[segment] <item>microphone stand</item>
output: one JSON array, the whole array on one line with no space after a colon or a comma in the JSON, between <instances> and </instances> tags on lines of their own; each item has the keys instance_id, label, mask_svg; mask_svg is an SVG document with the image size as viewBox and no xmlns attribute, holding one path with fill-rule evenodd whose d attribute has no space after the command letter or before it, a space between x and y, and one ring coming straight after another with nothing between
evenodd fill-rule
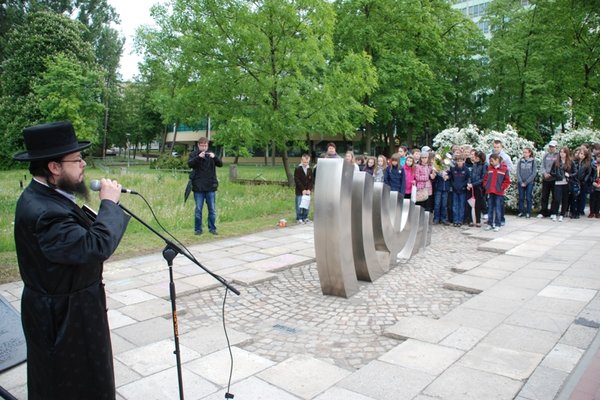
<instances>
[{"instance_id":1,"label":"microphone stand","mask_svg":"<svg viewBox=\"0 0 600 400\"><path fill-rule=\"evenodd\" d=\"M169 276L170 280L169 284L174 336L176 363L178 376L179 394L180 400L184 400L182 371L180 351L176 303L176 294L173 273L173 259L179 254L183 255L218 281L229 290L237 295L241 295L239 291L228 283L224 278L214 273L206 268L187 252L175 243L171 241L121 204L118 204L121 209L131 216L164 241L166 245L162 252L163 256L167 262L169 269Z\"/></svg>"}]
</instances>

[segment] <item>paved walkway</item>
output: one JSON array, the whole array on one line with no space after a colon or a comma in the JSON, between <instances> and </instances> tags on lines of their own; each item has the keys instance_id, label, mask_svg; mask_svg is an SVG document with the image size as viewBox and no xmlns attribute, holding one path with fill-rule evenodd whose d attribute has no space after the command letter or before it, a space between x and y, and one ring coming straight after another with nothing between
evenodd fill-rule
<instances>
[{"instance_id":1,"label":"paved walkway","mask_svg":"<svg viewBox=\"0 0 600 400\"><path fill-rule=\"evenodd\" d=\"M434 226L431 246L373 283L361 283L359 293L349 299L322 296L315 263L312 225L299 225L194 246L190 249L204 265L228 279L242 292L241 296L227 295L225 317L235 362L231 391L237 399L315 399L319 400L438 399L592 399L600 386L600 294L600 222L586 218L556 223L546 220L509 218L501 232ZM105 273L119 399L178 399L178 391L168 293L168 271L160 253L106 264ZM174 265L178 304L185 399L224 399L231 360L222 326L223 288L183 256L176 257ZM20 399L26 399L25 364L0 374L0 384ZM22 283L0 284L0 293L18 309Z\"/></svg>"}]
</instances>

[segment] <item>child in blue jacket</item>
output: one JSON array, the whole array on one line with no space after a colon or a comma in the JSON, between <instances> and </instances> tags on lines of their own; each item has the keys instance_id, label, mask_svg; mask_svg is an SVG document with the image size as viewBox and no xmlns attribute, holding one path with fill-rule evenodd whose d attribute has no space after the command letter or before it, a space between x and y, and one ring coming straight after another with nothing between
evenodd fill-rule
<instances>
[{"instance_id":1,"label":"child in blue jacket","mask_svg":"<svg viewBox=\"0 0 600 400\"><path fill-rule=\"evenodd\" d=\"M452 188L453 204L452 210L453 214L453 222L455 227L460 227L464 222L464 217L466 205L466 198L467 186L470 182L470 173L468 169L465 165L465 161L462 157L456 159L456 165L450 168L449 172L450 180Z\"/></svg>"},{"instance_id":2,"label":"child in blue jacket","mask_svg":"<svg viewBox=\"0 0 600 400\"><path fill-rule=\"evenodd\" d=\"M396 153L392 155L390 165L386 169L384 173L384 182L390 186L390 190L399 192L399 196L404 197L405 189L405 176L403 169L400 165L400 155Z\"/></svg>"}]
</instances>

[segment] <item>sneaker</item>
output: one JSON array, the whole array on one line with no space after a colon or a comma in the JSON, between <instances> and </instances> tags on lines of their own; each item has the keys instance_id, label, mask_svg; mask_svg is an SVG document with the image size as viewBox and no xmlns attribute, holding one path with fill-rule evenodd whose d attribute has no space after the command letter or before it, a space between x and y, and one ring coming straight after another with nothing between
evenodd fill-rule
<instances>
[{"instance_id":1,"label":"sneaker","mask_svg":"<svg viewBox=\"0 0 600 400\"><path fill-rule=\"evenodd\" d=\"M216 236L218 235L218 232L215 230L211 231L210 232L210 233Z\"/></svg>"},{"instance_id":2,"label":"sneaker","mask_svg":"<svg viewBox=\"0 0 600 400\"><path fill-rule=\"evenodd\" d=\"M475 225L471 222L467 225L469 225L469 227L473 227Z\"/></svg>"},{"instance_id":3,"label":"sneaker","mask_svg":"<svg viewBox=\"0 0 600 400\"><path fill-rule=\"evenodd\" d=\"M493 228L493 230L494 232L498 232L500 229L500 227L497 227L497 226Z\"/></svg>"},{"instance_id":4,"label":"sneaker","mask_svg":"<svg viewBox=\"0 0 600 400\"><path fill-rule=\"evenodd\" d=\"M480 228L481 226L481 224L480 223L476 223L475 226L475 227Z\"/></svg>"},{"instance_id":5,"label":"sneaker","mask_svg":"<svg viewBox=\"0 0 600 400\"><path fill-rule=\"evenodd\" d=\"M488 214L484 214L483 217L484 220L487 220L488 218Z\"/></svg>"},{"instance_id":6,"label":"sneaker","mask_svg":"<svg viewBox=\"0 0 600 400\"><path fill-rule=\"evenodd\" d=\"M308 219L304 219L303 223L306 224L310 223L312 221Z\"/></svg>"},{"instance_id":7,"label":"sneaker","mask_svg":"<svg viewBox=\"0 0 600 400\"><path fill-rule=\"evenodd\" d=\"M588 215L588 218L594 218L595 216L595 214L591 213Z\"/></svg>"},{"instance_id":8,"label":"sneaker","mask_svg":"<svg viewBox=\"0 0 600 400\"><path fill-rule=\"evenodd\" d=\"M494 229L494 227L490 225L486 225L488 226L484 229L487 231L491 231L490 230Z\"/></svg>"},{"instance_id":9,"label":"sneaker","mask_svg":"<svg viewBox=\"0 0 600 400\"><path fill-rule=\"evenodd\" d=\"M531 218L530 217L530 214L526 214L525 217L527 219Z\"/></svg>"},{"instance_id":10,"label":"sneaker","mask_svg":"<svg viewBox=\"0 0 600 400\"><path fill-rule=\"evenodd\" d=\"M556 222L557 218L557 217L556 215L552 215L550 216L551 220Z\"/></svg>"},{"instance_id":11,"label":"sneaker","mask_svg":"<svg viewBox=\"0 0 600 400\"><path fill-rule=\"evenodd\" d=\"M595 218L597 219L600 218L600 214L595 214Z\"/></svg>"},{"instance_id":12,"label":"sneaker","mask_svg":"<svg viewBox=\"0 0 600 400\"><path fill-rule=\"evenodd\" d=\"M525 216L525 214L521 212L517 214L517 217L521 218Z\"/></svg>"},{"instance_id":13,"label":"sneaker","mask_svg":"<svg viewBox=\"0 0 600 400\"><path fill-rule=\"evenodd\" d=\"M295 221L297 222L295 223L300 224L304 224L304 221L300 219Z\"/></svg>"},{"instance_id":14,"label":"sneaker","mask_svg":"<svg viewBox=\"0 0 600 400\"><path fill-rule=\"evenodd\" d=\"M540 214L537 215L537 218L540 219L544 218L544 215L540 213Z\"/></svg>"},{"instance_id":15,"label":"sneaker","mask_svg":"<svg viewBox=\"0 0 600 400\"><path fill-rule=\"evenodd\" d=\"M562 215L558 217L558 222L563 222L563 216Z\"/></svg>"},{"instance_id":16,"label":"sneaker","mask_svg":"<svg viewBox=\"0 0 600 400\"><path fill-rule=\"evenodd\" d=\"M195 235L200 236L198 235L202 235L203 232L201 231L195 231Z\"/></svg>"}]
</instances>

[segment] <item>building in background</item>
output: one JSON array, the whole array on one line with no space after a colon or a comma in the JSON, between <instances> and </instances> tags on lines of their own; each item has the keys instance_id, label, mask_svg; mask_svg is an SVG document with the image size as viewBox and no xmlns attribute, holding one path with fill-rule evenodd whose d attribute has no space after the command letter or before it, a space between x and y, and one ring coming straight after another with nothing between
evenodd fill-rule
<instances>
[{"instance_id":1,"label":"building in background","mask_svg":"<svg viewBox=\"0 0 600 400\"><path fill-rule=\"evenodd\" d=\"M452 6L453 8L461 11L464 15L472 20L482 31L487 39L491 38L492 34L490 29L489 22L482 18L485 14L487 8L491 2L490 0L474 0L458 1L454 0ZM521 0L522 6L529 6L529 0Z\"/></svg>"}]
</instances>

